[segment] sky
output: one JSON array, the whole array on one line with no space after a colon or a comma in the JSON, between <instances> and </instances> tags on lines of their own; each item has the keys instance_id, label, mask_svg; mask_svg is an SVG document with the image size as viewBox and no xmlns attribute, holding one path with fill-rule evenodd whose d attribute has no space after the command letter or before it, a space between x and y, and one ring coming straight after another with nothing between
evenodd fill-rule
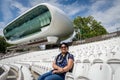
<instances>
[{"instance_id":1,"label":"sky","mask_svg":"<svg viewBox=\"0 0 120 80\"><path fill-rule=\"evenodd\" d=\"M71 20L72 20L78 16L85 17L90 16L90 15L94 17L97 21L101 22L101 23L105 28L108 32L113 32L119 30L120 30L120 0L0 0L0 35L3 35L3 30L9 22L10 22L27 10L38 4L43 3L48 3L57 7L64 11Z\"/></svg>"}]
</instances>

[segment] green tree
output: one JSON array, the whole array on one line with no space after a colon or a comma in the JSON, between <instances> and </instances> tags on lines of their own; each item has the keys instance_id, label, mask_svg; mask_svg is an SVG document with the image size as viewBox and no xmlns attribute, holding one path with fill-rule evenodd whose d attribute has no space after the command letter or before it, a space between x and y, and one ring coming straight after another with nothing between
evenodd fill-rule
<instances>
[{"instance_id":1,"label":"green tree","mask_svg":"<svg viewBox=\"0 0 120 80\"><path fill-rule=\"evenodd\" d=\"M11 45L9 44L5 41L4 37L0 36L0 53L5 53L7 47Z\"/></svg>"},{"instance_id":2,"label":"green tree","mask_svg":"<svg viewBox=\"0 0 120 80\"><path fill-rule=\"evenodd\" d=\"M86 17L82 17L78 16L73 20L74 26L74 27L77 33L76 36L77 40L89 38L101 35L106 34L107 34L107 32L105 28L101 25L101 22L97 22L94 18L95 17L90 16Z\"/></svg>"}]
</instances>

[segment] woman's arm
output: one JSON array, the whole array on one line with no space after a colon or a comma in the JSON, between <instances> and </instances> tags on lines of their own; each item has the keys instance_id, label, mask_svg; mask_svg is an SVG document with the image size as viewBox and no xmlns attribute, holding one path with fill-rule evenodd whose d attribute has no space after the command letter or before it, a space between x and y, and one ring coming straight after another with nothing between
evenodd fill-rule
<instances>
[{"instance_id":1,"label":"woman's arm","mask_svg":"<svg viewBox=\"0 0 120 80\"><path fill-rule=\"evenodd\" d=\"M73 59L69 59L68 62L67 66L66 66L63 68L63 72L67 72L68 71L72 68L74 63Z\"/></svg>"},{"instance_id":2,"label":"woman's arm","mask_svg":"<svg viewBox=\"0 0 120 80\"><path fill-rule=\"evenodd\" d=\"M63 68L60 67L55 64L55 62L54 60L52 67L53 65L54 70L53 73L62 73L63 72Z\"/></svg>"},{"instance_id":3,"label":"woman's arm","mask_svg":"<svg viewBox=\"0 0 120 80\"><path fill-rule=\"evenodd\" d=\"M62 67L57 66L54 60L52 66L55 70L57 70L61 68Z\"/></svg>"},{"instance_id":4,"label":"woman's arm","mask_svg":"<svg viewBox=\"0 0 120 80\"><path fill-rule=\"evenodd\" d=\"M69 59L68 62L67 66L66 66L63 68L60 67L55 64L55 62L53 62L53 68L57 70L52 71L54 72L52 73L61 73L69 71L73 66L74 63L72 62L74 62L73 59Z\"/></svg>"}]
</instances>

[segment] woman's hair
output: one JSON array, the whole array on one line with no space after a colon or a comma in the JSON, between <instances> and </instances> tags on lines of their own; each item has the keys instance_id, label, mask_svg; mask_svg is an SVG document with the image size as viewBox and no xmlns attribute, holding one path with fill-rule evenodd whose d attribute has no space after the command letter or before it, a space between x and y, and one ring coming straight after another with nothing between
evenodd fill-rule
<instances>
[{"instance_id":1,"label":"woman's hair","mask_svg":"<svg viewBox=\"0 0 120 80\"><path fill-rule=\"evenodd\" d=\"M59 47L60 49L62 45L64 45L68 48L69 48L68 44L64 42L60 44Z\"/></svg>"}]
</instances>

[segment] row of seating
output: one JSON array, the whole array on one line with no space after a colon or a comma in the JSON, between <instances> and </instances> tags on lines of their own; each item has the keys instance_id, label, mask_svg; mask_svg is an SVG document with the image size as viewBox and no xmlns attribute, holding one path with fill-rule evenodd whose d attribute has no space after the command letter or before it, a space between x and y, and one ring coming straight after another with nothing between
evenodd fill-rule
<instances>
[{"instance_id":1,"label":"row of seating","mask_svg":"<svg viewBox=\"0 0 120 80\"><path fill-rule=\"evenodd\" d=\"M19 64L15 63L13 64L8 64L11 68L15 69L18 73L18 75L17 80L33 80L33 77L29 69L29 67L23 64Z\"/></svg>"},{"instance_id":2,"label":"row of seating","mask_svg":"<svg viewBox=\"0 0 120 80\"><path fill-rule=\"evenodd\" d=\"M120 77L119 77L120 75L119 75L118 75L120 67L120 60L112 60L107 63L106 63L99 59L97 59L92 63L91 64L89 60L84 60L84 62L79 61L81 60L76 60L74 64L73 72L71 73L67 73L66 78L65 80L80 80L78 79L82 80L80 79L85 80L116 80L120 79ZM52 70L52 62L38 62L40 63L36 62L38 63L33 64L31 68L31 69L40 75L41 75L46 72ZM96 76L96 77L93 76L97 75ZM115 78L115 79L112 78L116 77ZM97 79L98 78L100 79Z\"/></svg>"},{"instance_id":3,"label":"row of seating","mask_svg":"<svg viewBox=\"0 0 120 80\"><path fill-rule=\"evenodd\" d=\"M116 63L116 62L109 63L109 64L101 62L102 61L97 61L91 64L92 63L87 62L81 63L80 61L76 61L75 65L74 66L73 72L71 73L67 73L66 78L66 80L80 80L78 79L87 80L119 80L120 79L119 75L120 76L118 73L120 73L119 71L120 67L120 61ZM113 79L114 78L116 79Z\"/></svg>"},{"instance_id":4,"label":"row of seating","mask_svg":"<svg viewBox=\"0 0 120 80\"><path fill-rule=\"evenodd\" d=\"M48 62L38 62L31 65L31 70L39 74L40 75L41 75L53 69L52 66L52 62L50 61Z\"/></svg>"},{"instance_id":5,"label":"row of seating","mask_svg":"<svg viewBox=\"0 0 120 80\"><path fill-rule=\"evenodd\" d=\"M72 73L67 73L66 78L66 80L119 80L120 78L118 73L120 73L120 68L119 70L120 64L120 37L116 37L114 38L113 38L106 40L95 42L84 44L74 45L69 47L69 52L73 54L75 58L75 65ZM19 70L26 74L20 74L29 78L24 79L27 80L27 79L31 80L33 79L30 71L29 70L30 68L33 72L34 71L40 75L50 70L52 70L52 62L57 54L59 54L59 50L58 48L56 49L52 49L43 51L39 51L27 53L22 55L11 57L4 59L3 58L0 62L2 64L7 63L11 64L16 65L16 63L21 65L23 66L21 70ZM20 68L21 67L17 66L18 67ZM23 72L24 71L26 71L27 72ZM20 78L19 80L21 80Z\"/></svg>"}]
</instances>

